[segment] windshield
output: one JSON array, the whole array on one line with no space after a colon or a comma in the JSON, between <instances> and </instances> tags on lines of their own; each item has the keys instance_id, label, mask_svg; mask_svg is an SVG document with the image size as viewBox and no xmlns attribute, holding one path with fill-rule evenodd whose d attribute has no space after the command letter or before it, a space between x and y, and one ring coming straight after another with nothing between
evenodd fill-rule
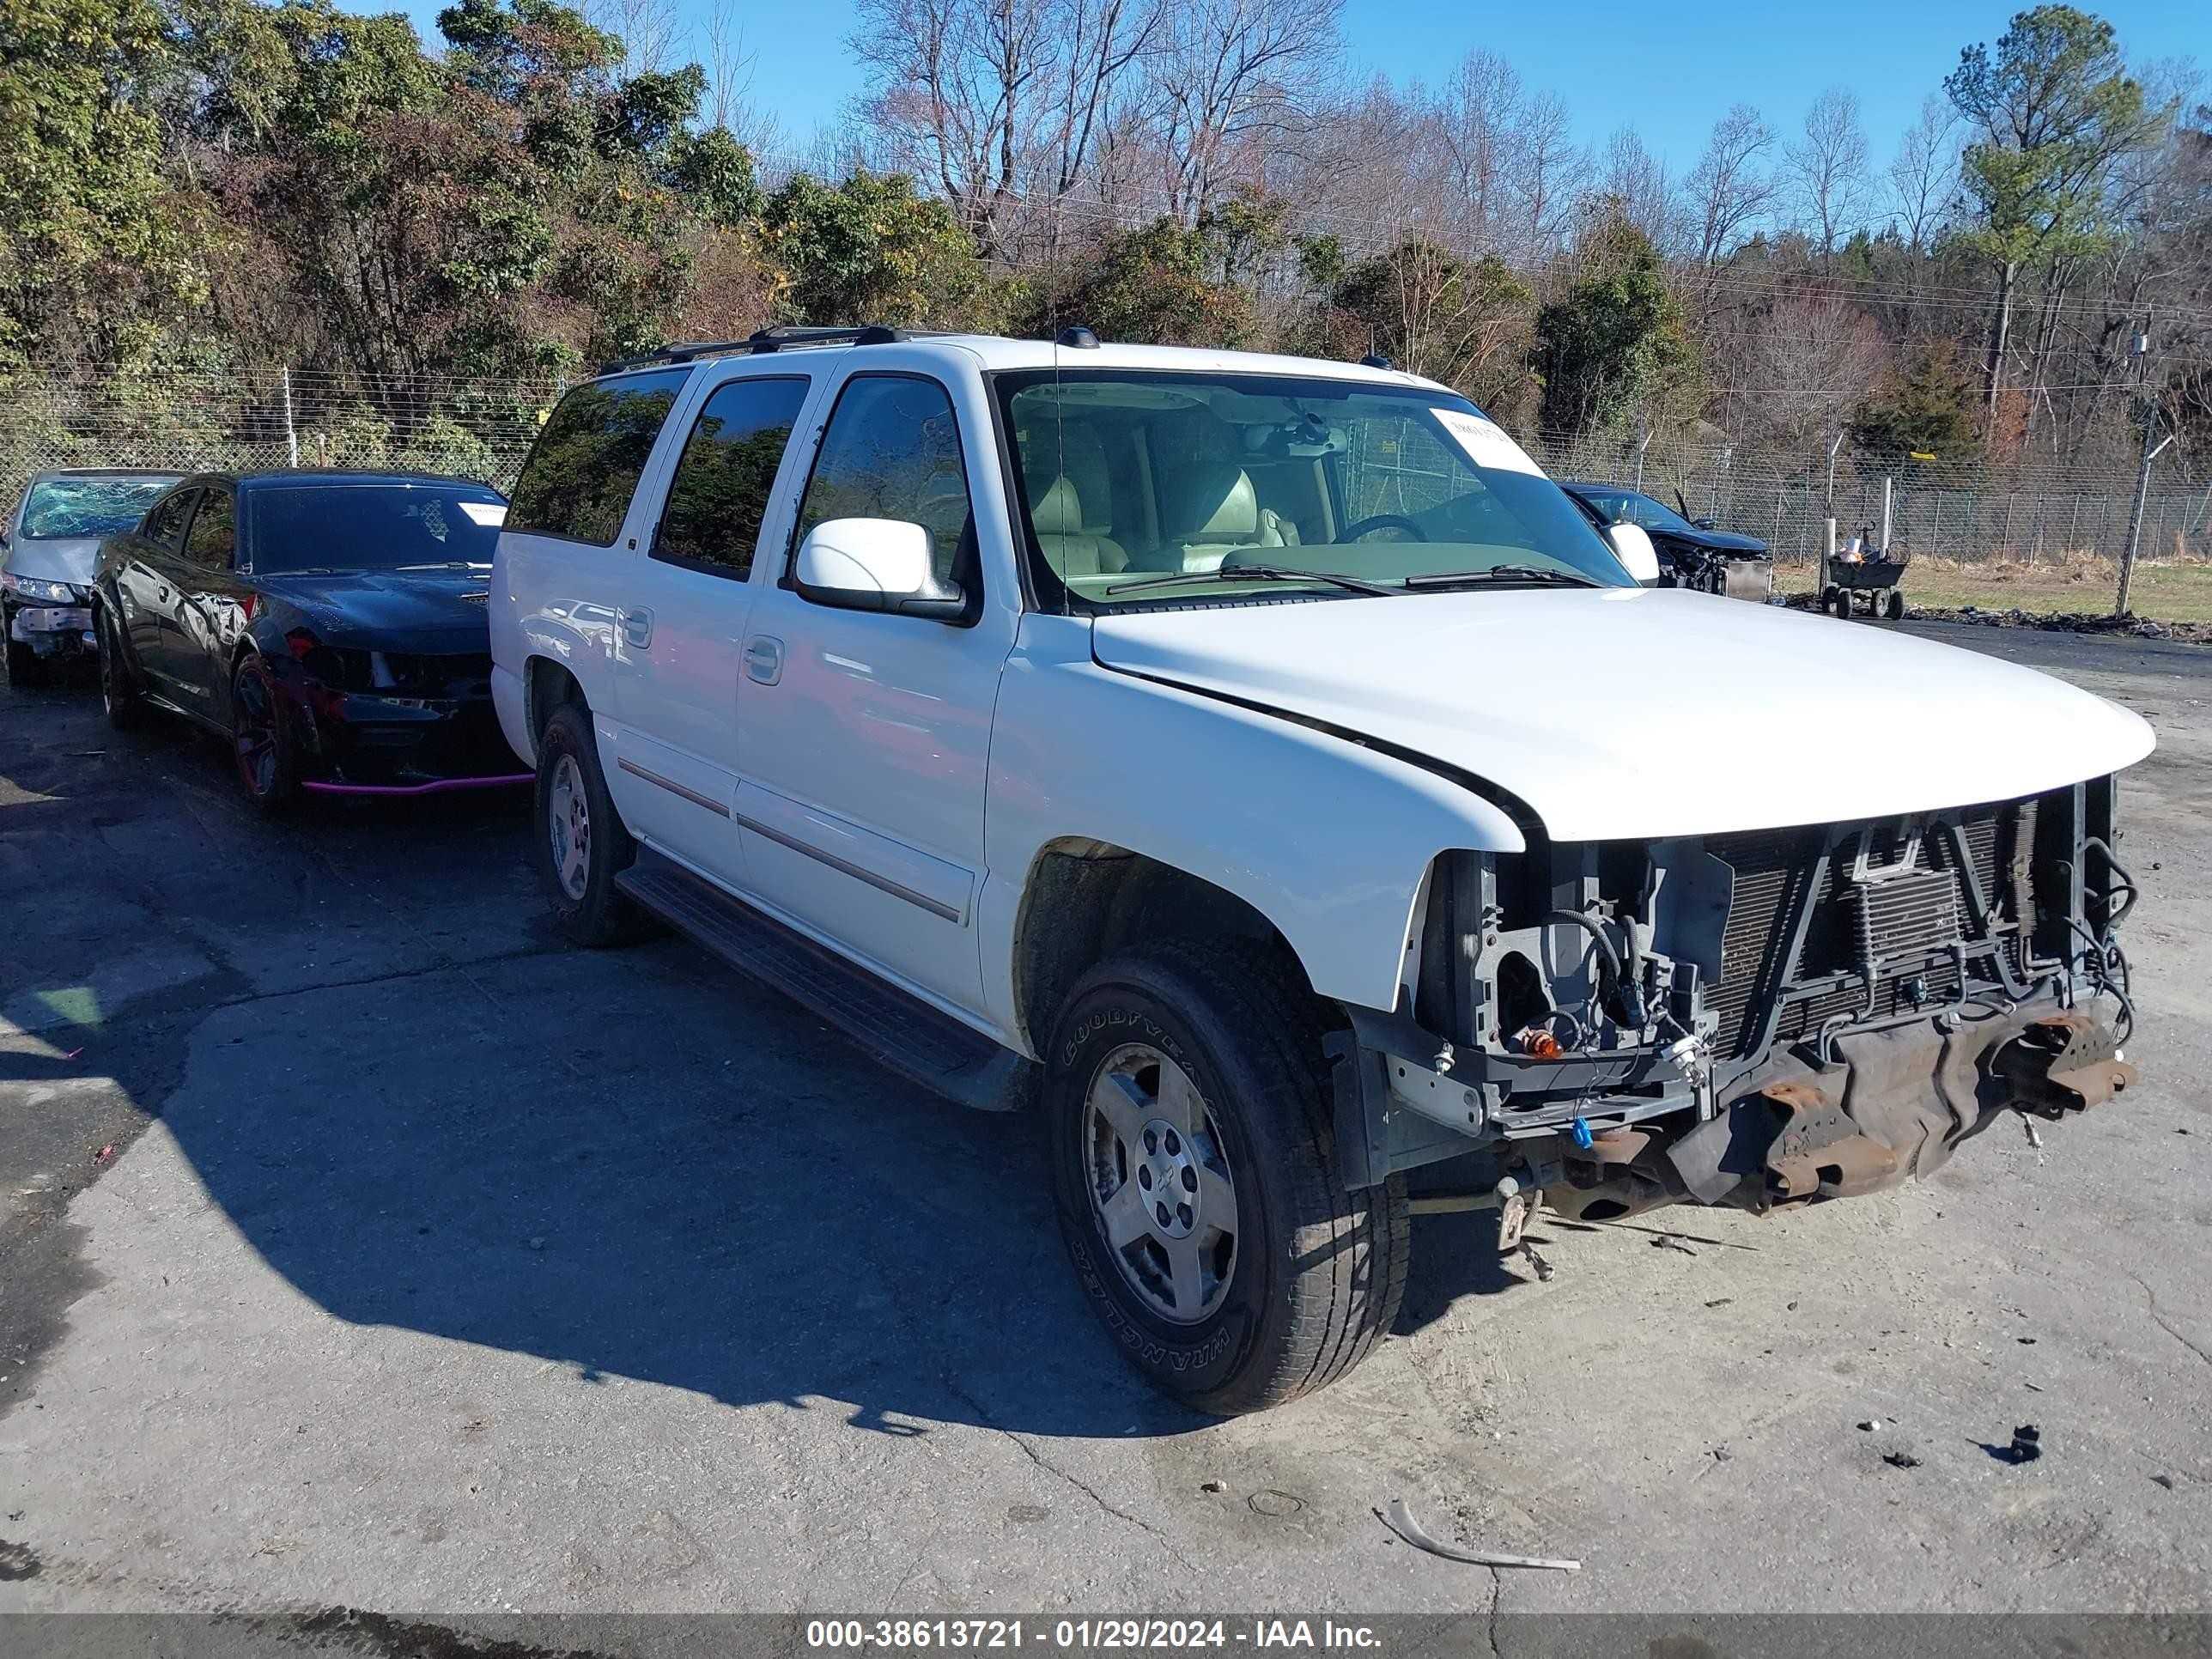
<instances>
[{"instance_id":1,"label":"windshield","mask_svg":"<svg viewBox=\"0 0 2212 1659\"><path fill-rule=\"evenodd\" d=\"M391 569L470 564L490 565L506 507L504 497L483 484L397 483L259 486L246 493L251 557L253 569L264 574L313 569Z\"/></svg>"},{"instance_id":2,"label":"windshield","mask_svg":"<svg viewBox=\"0 0 2212 1659\"><path fill-rule=\"evenodd\" d=\"M32 540L100 538L120 534L136 528L152 502L177 480L173 477L53 479L33 484L25 505L20 534Z\"/></svg>"},{"instance_id":3,"label":"windshield","mask_svg":"<svg viewBox=\"0 0 2212 1659\"><path fill-rule=\"evenodd\" d=\"M1038 599L1052 608L1199 603L1226 597L1421 592L1455 585L1634 585L1587 520L1502 431L1456 395L1356 382L1273 375L1100 370L1044 370L995 376L1005 424L1014 447Z\"/></svg>"},{"instance_id":4,"label":"windshield","mask_svg":"<svg viewBox=\"0 0 2212 1659\"><path fill-rule=\"evenodd\" d=\"M1611 523L1632 522L1647 529L1655 528L1689 532L1695 529L1683 516L1647 495L1625 489L1577 487L1577 493Z\"/></svg>"}]
</instances>

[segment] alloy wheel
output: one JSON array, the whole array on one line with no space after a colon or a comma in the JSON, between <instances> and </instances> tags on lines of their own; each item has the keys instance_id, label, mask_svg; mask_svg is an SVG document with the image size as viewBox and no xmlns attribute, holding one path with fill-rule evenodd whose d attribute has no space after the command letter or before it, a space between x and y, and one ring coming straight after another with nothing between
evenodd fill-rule
<instances>
[{"instance_id":1,"label":"alloy wheel","mask_svg":"<svg viewBox=\"0 0 2212 1659\"><path fill-rule=\"evenodd\" d=\"M589 802L580 768L573 756L563 754L557 762L547 797L547 829L550 842L553 870L563 892L572 901L581 902L587 890L591 836Z\"/></svg>"},{"instance_id":2,"label":"alloy wheel","mask_svg":"<svg viewBox=\"0 0 2212 1659\"><path fill-rule=\"evenodd\" d=\"M260 674L249 669L237 678L234 699L234 746L243 780L249 793L258 799L270 793L277 781L279 762L276 715L266 683Z\"/></svg>"},{"instance_id":3,"label":"alloy wheel","mask_svg":"<svg viewBox=\"0 0 2212 1659\"><path fill-rule=\"evenodd\" d=\"M1218 1124L1187 1073L1152 1045L1132 1042L1113 1052L1094 1078L1085 1111L1085 1174L1095 1218L1127 1284L1154 1313L1174 1323L1194 1324L1216 1310L1233 1277L1239 1218L1236 1191Z\"/></svg>"}]
</instances>

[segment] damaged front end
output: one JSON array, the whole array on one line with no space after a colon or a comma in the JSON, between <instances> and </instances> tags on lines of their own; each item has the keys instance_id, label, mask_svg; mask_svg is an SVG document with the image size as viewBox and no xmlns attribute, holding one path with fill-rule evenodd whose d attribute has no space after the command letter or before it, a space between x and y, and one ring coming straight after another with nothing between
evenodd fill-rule
<instances>
[{"instance_id":1,"label":"damaged front end","mask_svg":"<svg viewBox=\"0 0 2212 1659\"><path fill-rule=\"evenodd\" d=\"M1761 1211L1875 1191L1936 1170L1957 1146L2009 1108L2055 1120L2103 1103L2136 1081L2121 1050L2133 1027L2126 958L2115 937L2136 895L2115 853L2114 781L2106 778L2017 800L1882 820L1638 843L1551 844L1534 826L1523 854L1449 854L1431 871L1395 1012L1352 1010L1352 1032L1336 1039L1339 1154L1355 1185L1434 1164L1453 1189L1415 1200L1417 1208L1504 1207L1510 1231L1541 1200L1566 1216L1601 1220L1675 1201Z\"/></svg>"}]
</instances>

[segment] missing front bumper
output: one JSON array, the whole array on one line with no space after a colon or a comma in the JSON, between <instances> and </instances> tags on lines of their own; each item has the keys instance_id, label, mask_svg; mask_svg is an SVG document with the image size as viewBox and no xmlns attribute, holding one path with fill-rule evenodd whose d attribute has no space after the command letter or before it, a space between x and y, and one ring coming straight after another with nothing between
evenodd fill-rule
<instances>
[{"instance_id":1,"label":"missing front bumper","mask_svg":"<svg viewBox=\"0 0 2212 1659\"><path fill-rule=\"evenodd\" d=\"M2041 1005L1944 1031L1932 1025L1845 1036L1832 1043L1832 1064L1815 1069L1793 1066L1737 1094L1719 1115L1664 1144L1661 1179L1690 1201L1759 1210L1875 1192L1941 1167L1956 1146L2008 1109L2057 1118L2107 1102L2136 1081L2136 1070L2120 1058L2114 1033L2091 1012Z\"/></svg>"}]
</instances>

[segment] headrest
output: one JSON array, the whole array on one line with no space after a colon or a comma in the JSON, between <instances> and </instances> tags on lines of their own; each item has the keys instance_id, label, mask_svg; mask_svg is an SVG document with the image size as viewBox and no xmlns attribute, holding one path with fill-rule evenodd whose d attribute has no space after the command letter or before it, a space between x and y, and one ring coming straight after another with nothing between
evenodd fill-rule
<instances>
[{"instance_id":1,"label":"headrest","mask_svg":"<svg viewBox=\"0 0 2212 1659\"><path fill-rule=\"evenodd\" d=\"M1084 534L1083 506L1073 483L1064 476L1054 478L1036 501L1031 514L1034 529L1039 536L1064 535L1070 536Z\"/></svg>"},{"instance_id":2,"label":"headrest","mask_svg":"<svg viewBox=\"0 0 2212 1659\"><path fill-rule=\"evenodd\" d=\"M1187 542L1242 541L1258 536L1261 521L1255 491L1248 474L1231 461L1197 462L1167 483L1164 503L1169 539Z\"/></svg>"}]
</instances>

